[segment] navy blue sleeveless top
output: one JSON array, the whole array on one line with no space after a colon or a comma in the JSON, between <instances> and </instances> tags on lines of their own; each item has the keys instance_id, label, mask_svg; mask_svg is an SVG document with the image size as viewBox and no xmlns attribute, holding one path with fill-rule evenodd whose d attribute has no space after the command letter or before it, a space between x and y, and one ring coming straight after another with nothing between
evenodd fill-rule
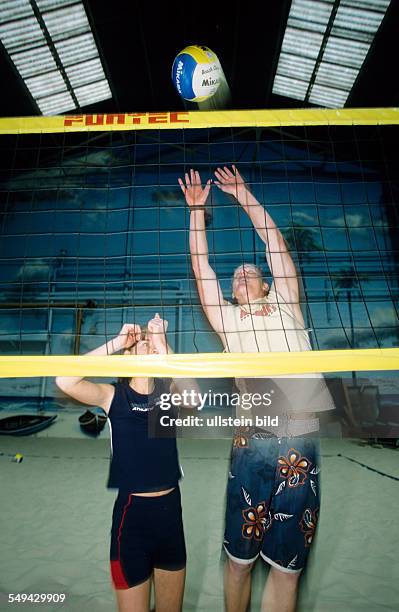
<instances>
[{"instance_id":1,"label":"navy blue sleeveless top","mask_svg":"<svg viewBox=\"0 0 399 612\"><path fill-rule=\"evenodd\" d=\"M166 413L159 408L160 394L169 392L171 380L155 379L155 386L153 392L148 395L138 393L129 386L128 381L115 383L115 393L108 414L111 433L111 449L112 453L108 484L108 488L117 488L123 491L140 493L160 491L176 486L181 476L175 437L159 438L149 436L148 432L150 412L152 422L157 411L160 417Z\"/></svg>"}]
</instances>

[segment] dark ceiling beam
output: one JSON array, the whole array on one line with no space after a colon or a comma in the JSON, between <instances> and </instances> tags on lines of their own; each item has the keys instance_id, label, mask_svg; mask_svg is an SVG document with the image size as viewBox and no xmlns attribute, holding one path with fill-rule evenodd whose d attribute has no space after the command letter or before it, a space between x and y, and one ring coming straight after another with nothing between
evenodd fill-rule
<instances>
[{"instance_id":1,"label":"dark ceiling beam","mask_svg":"<svg viewBox=\"0 0 399 612\"><path fill-rule=\"evenodd\" d=\"M120 110L120 107L116 90L111 75L108 65L107 57L104 53L102 48L101 41L98 35L96 28L95 22L90 4L87 0L82 0L88 19L98 50L102 66L106 77L109 84L113 99L113 103L112 106L115 111Z\"/></svg>"},{"instance_id":2,"label":"dark ceiling beam","mask_svg":"<svg viewBox=\"0 0 399 612\"><path fill-rule=\"evenodd\" d=\"M0 100L0 115L4 117L21 116L32 116L39 115L40 111L34 99L30 93L23 79L19 74L8 53L0 41L0 81L2 85L2 94Z\"/></svg>"}]
</instances>

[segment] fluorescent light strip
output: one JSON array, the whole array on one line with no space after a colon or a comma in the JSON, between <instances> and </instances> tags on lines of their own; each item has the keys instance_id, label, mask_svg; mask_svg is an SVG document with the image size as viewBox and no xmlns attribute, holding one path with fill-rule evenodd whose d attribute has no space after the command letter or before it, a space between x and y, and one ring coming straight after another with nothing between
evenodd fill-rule
<instances>
[{"instance_id":1,"label":"fluorescent light strip","mask_svg":"<svg viewBox=\"0 0 399 612\"><path fill-rule=\"evenodd\" d=\"M316 82L322 84L329 86L332 82L341 88L348 91L350 90L358 74L358 70L352 68L340 66L323 61L319 67L317 75Z\"/></svg>"},{"instance_id":2,"label":"fluorescent light strip","mask_svg":"<svg viewBox=\"0 0 399 612\"><path fill-rule=\"evenodd\" d=\"M280 75L276 75L275 79L273 92L283 96L287 96L287 90L289 93L289 97L296 99L303 100L306 94L308 84L306 81L302 81Z\"/></svg>"},{"instance_id":3,"label":"fluorescent light strip","mask_svg":"<svg viewBox=\"0 0 399 612\"><path fill-rule=\"evenodd\" d=\"M32 95L35 99L42 98L49 95L63 91L67 91L67 88L64 79L58 70L52 72L39 75L25 79L25 82L29 89Z\"/></svg>"},{"instance_id":4,"label":"fluorescent light strip","mask_svg":"<svg viewBox=\"0 0 399 612\"><path fill-rule=\"evenodd\" d=\"M3 2L0 6L0 23L4 23L13 19L17 19L31 15L31 8L29 0L15 0L12 2Z\"/></svg>"},{"instance_id":5,"label":"fluorescent light strip","mask_svg":"<svg viewBox=\"0 0 399 612\"><path fill-rule=\"evenodd\" d=\"M289 77L295 72L296 76L306 81L309 81L313 73L315 65L315 59L310 59L282 52L280 55L279 65L280 69L279 74Z\"/></svg>"},{"instance_id":6,"label":"fluorescent light strip","mask_svg":"<svg viewBox=\"0 0 399 612\"><path fill-rule=\"evenodd\" d=\"M98 57L98 51L93 37L91 33L87 33L55 43L56 50L64 66L64 67L90 59Z\"/></svg>"},{"instance_id":7,"label":"fluorescent light strip","mask_svg":"<svg viewBox=\"0 0 399 612\"><path fill-rule=\"evenodd\" d=\"M342 106L345 102L348 96L348 92L331 87L327 87L315 84L312 88L311 93L309 97L309 101L316 104L320 104L324 106L333 108L338 106Z\"/></svg>"},{"instance_id":8,"label":"fluorescent light strip","mask_svg":"<svg viewBox=\"0 0 399 612\"><path fill-rule=\"evenodd\" d=\"M339 65L343 64L347 66L351 66L355 68L360 69L367 55L369 49L369 45L362 42L350 40L341 39L331 36L326 45L323 57L323 61Z\"/></svg>"},{"instance_id":9,"label":"fluorescent light strip","mask_svg":"<svg viewBox=\"0 0 399 612\"><path fill-rule=\"evenodd\" d=\"M96 81L103 80L104 74L101 63L99 58L74 65L66 69L69 80L73 88L75 88Z\"/></svg>"},{"instance_id":10,"label":"fluorescent light strip","mask_svg":"<svg viewBox=\"0 0 399 612\"><path fill-rule=\"evenodd\" d=\"M61 93L36 100L38 105L43 114L55 114L58 112L64 112L71 109L75 107L73 100L69 92L67 91Z\"/></svg>"},{"instance_id":11,"label":"fluorescent light strip","mask_svg":"<svg viewBox=\"0 0 399 612\"><path fill-rule=\"evenodd\" d=\"M25 47L33 47L39 40L39 44L43 44L45 42L45 38L38 22L32 13L32 16L14 22L0 23L0 39L8 52Z\"/></svg>"},{"instance_id":12,"label":"fluorescent light strip","mask_svg":"<svg viewBox=\"0 0 399 612\"><path fill-rule=\"evenodd\" d=\"M76 4L76 0L36 0L36 2L41 12L43 12L64 6L69 5Z\"/></svg>"},{"instance_id":13,"label":"fluorescent light strip","mask_svg":"<svg viewBox=\"0 0 399 612\"><path fill-rule=\"evenodd\" d=\"M310 82L314 79L309 94L309 101L326 106L344 105L354 84L391 0L341 0L320 62L316 67L316 63L334 4L334 0L293 0L288 18L273 86L273 93L305 101Z\"/></svg>"},{"instance_id":14,"label":"fluorescent light strip","mask_svg":"<svg viewBox=\"0 0 399 612\"><path fill-rule=\"evenodd\" d=\"M82 106L86 104L92 103L98 101L111 97L111 93L108 82L105 78L104 80L80 87L75 89L75 93L77 98L79 102Z\"/></svg>"},{"instance_id":15,"label":"fluorescent light strip","mask_svg":"<svg viewBox=\"0 0 399 612\"><path fill-rule=\"evenodd\" d=\"M298 29L287 26L287 27L282 46L282 52L285 52L293 54L297 54L311 58L316 59L323 40L323 35L315 32L306 32L306 37L303 31Z\"/></svg>"},{"instance_id":16,"label":"fluorescent light strip","mask_svg":"<svg viewBox=\"0 0 399 612\"><path fill-rule=\"evenodd\" d=\"M66 34L72 34L74 35L90 31L90 26L83 5L81 3L70 7L62 8L58 10L43 14L44 21L53 41L61 40L66 38Z\"/></svg>"},{"instance_id":17,"label":"fluorescent light strip","mask_svg":"<svg viewBox=\"0 0 399 612\"><path fill-rule=\"evenodd\" d=\"M29 0L13 0L12 7L0 8L0 39L35 101L43 114L54 114L76 109L74 98L68 88L71 87L80 106L87 105L103 100L111 98L112 94L104 72L97 48L82 1L75 2L70 0L35 0L39 9L58 57L61 62L69 83L65 81L32 8Z\"/></svg>"},{"instance_id":18,"label":"fluorescent light strip","mask_svg":"<svg viewBox=\"0 0 399 612\"><path fill-rule=\"evenodd\" d=\"M47 71L56 70L57 66L53 57L47 45L36 48L34 54L30 51L25 51L10 54L11 58L21 75L24 79L39 73L43 73Z\"/></svg>"},{"instance_id":19,"label":"fluorescent light strip","mask_svg":"<svg viewBox=\"0 0 399 612\"><path fill-rule=\"evenodd\" d=\"M302 22L320 25L324 26L323 32L324 32L329 20L331 12L332 4L331 2L324 2L313 0L302 0L302 2L293 2L291 8L288 20L297 19Z\"/></svg>"}]
</instances>

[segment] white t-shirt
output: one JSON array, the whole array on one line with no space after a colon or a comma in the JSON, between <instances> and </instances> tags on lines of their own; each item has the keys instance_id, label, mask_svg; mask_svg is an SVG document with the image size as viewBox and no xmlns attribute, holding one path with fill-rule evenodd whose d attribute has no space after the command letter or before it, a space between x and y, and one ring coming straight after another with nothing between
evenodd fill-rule
<instances>
[{"instance_id":1,"label":"white t-shirt","mask_svg":"<svg viewBox=\"0 0 399 612\"><path fill-rule=\"evenodd\" d=\"M226 352L274 352L307 351L312 350L309 335L309 330L305 329L303 323L297 319L291 305L287 303L281 295L274 290L270 290L267 296L255 300L249 304L237 305L229 304L221 306L221 310L223 325L223 333L225 338ZM268 379L278 386L284 397L285 410L292 412L316 412L334 409L333 400L321 373L274 376ZM237 387L243 392L247 392L256 385L250 384L251 379L236 379Z\"/></svg>"},{"instance_id":2,"label":"white t-shirt","mask_svg":"<svg viewBox=\"0 0 399 612\"><path fill-rule=\"evenodd\" d=\"M258 299L249 304L237 305L228 304L222 307L222 318L227 352L270 352L301 351L311 350L311 346L308 333L301 322L296 319L292 307L284 301L281 295L271 290L267 296Z\"/></svg>"}]
</instances>

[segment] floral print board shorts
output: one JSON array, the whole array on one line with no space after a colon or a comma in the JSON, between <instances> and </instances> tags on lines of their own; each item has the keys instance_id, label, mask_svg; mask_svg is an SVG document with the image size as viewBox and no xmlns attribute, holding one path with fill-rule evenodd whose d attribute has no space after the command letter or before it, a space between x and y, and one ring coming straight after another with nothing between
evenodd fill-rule
<instances>
[{"instance_id":1,"label":"floral print board shorts","mask_svg":"<svg viewBox=\"0 0 399 612\"><path fill-rule=\"evenodd\" d=\"M259 555L271 565L282 571L292 573L299 572L304 568L316 530L320 505L319 472L319 442L317 438L307 437L278 438L274 436L261 439L248 438L238 435L235 439L232 451L231 464L227 488L226 521L224 544L225 551L230 558L240 564L248 564L256 560Z\"/></svg>"}]
</instances>

